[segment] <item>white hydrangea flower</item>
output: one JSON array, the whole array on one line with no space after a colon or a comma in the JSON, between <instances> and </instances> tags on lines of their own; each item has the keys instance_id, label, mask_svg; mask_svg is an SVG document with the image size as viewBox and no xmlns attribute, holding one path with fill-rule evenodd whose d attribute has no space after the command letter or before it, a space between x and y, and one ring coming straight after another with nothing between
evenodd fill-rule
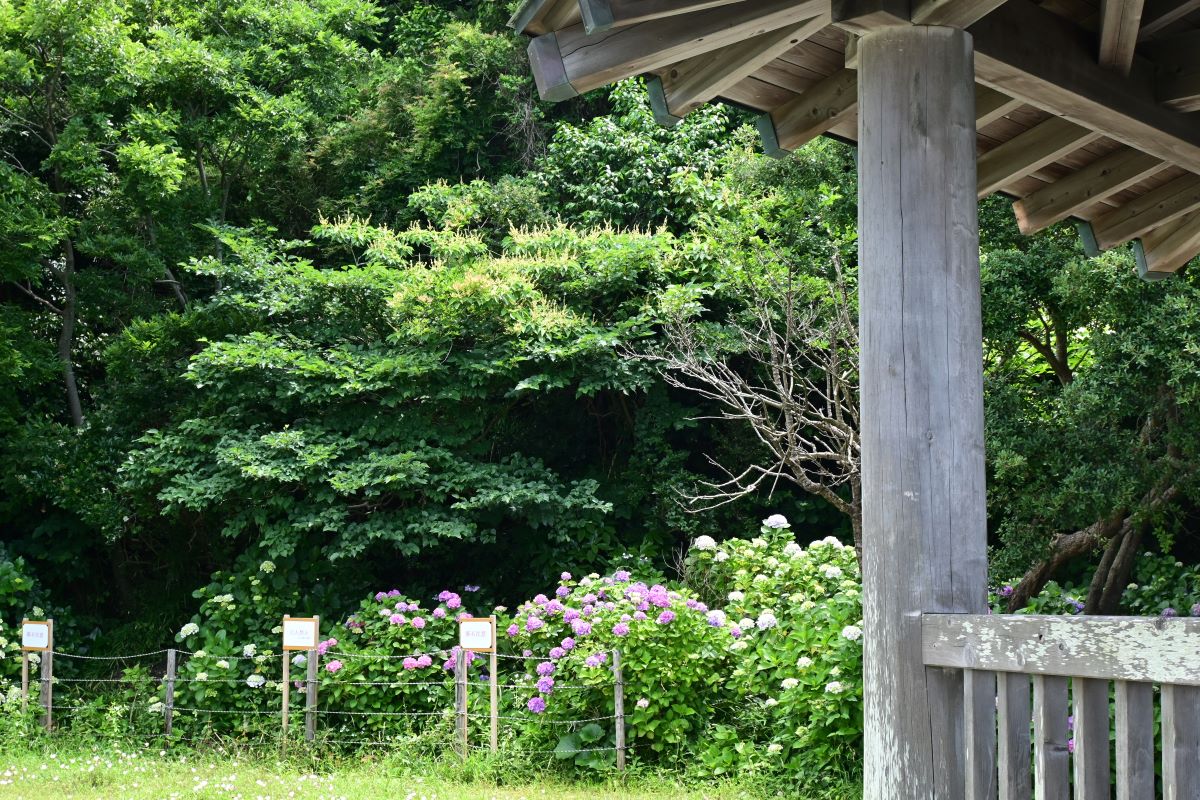
<instances>
[{"instance_id":1,"label":"white hydrangea flower","mask_svg":"<svg viewBox=\"0 0 1200 800\"><path fill-rule=\"evenodd\" d=\"M306 664L307 660L306 656L301 653L292 658L292 664L298 666L303 666Z\"/></svg>"},{"instance_id":2,"label":"white hydrangea flower","mask_svg":"<svg viewBox=\"0 0 1200 800\"><path fill-rule=\"evenodd\" d=\"M841 682L837 681L832 681L826 685L825 692L831 694L840 694L845 688Z\"/></svg>"},{"instance_id":3,"label":"white hydrangea flower","mask_svg":"<svg viewBox=\"0 0 1200 800\"><path fill-rule=\"evenodd\" d=\"M258 688L263 686L267 682L264 676L258 673L251 675L246 679L246 684L251 688Z\"/></svg>"},{"instance_id":4,"label":"white hydrangea flower","mask_svg":"<svg viewBox=\"0 0 1200 800\"><path fill-rule=\"evenodd\" d=\"M198 659L202 659L208 656L204 649L200 649L193 653L193 658Z\"/></svg>"},{"instance_id":5,"label":"white hydrangea flower","mask_svg":"<svg viewBox=\"0 0 1200 800\"><path fill-rule=\"evenodd\" d=\"M693 549L701 551L714 551L717 547L717 543L711 536L701 535L696 539L692 545Z\"/></svg>"},{"instance_id":6,"label":"white hydrangea flower","mask_svg":"<svg viewBox=\"0 0 1200 800\"><path fill-rule=\"evenodd\" d=\"M232 594L223 594L214 597L213 601L217 603L224 604L230 603L234 600Z\"/></svg>"},{"instance_id":7,"label":"white hydrangea flower","mask_svg":"<svg viewBox=\"0 0 1200 800\"><path fill-rule=\"evenodd\" d=\"M255 657L257 650L256 645L252 643L244 646L243 651L243 656L247 658Z\"/></svg>"},{"instance_id":8,"label":"white hydrangea flower","mask_svg":"<svg viewBox=\"0 0 1200 800\"><path fill-rule=\"evenodd\" d=\"M786 691L795 688L799 683L798 679L793 677L785 678L781 683L781 688Z\"/></svg>"},{"instance_id":9,"label":"white hydrangea flower","mask_svg":"<svg viewBox=\"0 0 1200 800\"><path fill-rule=\"evenodd\" d=\"M728 593L727 597L729 602L739 602L744 601L745 597L744 593L740 591L735 590Z\"/></svg>"},{"instance_id":10,"label":"white hydrangea flower","mask_svg":"<svg viewBox=\"0 0 1200 800\"><path fill-rule=\"evenodd\" d=\"M272 628L271 633L277 635L282 633L282 625L278 625Z\"/></svg>"},{"instance_id":11,"label":"white hydrangea flower","mask_svg":"<svg viewBox=\"0 0 1200 800\"><path fill-rule=\"evenodd\" d=\"M767 547L768 543L764 538L760 537L754 537L751 541L751 545L756 548L763 548Z\"/></svg>"},{"instance_id":12,"label":"white hydrangea flower","mask_svg":"<svg viewBox=\"0 0 1200 800\"><path fill-rule=\"evenodd\" d=\"M199 628L197 624L188 622L180 630L179 635L184 638L191 636L199 632Z\"/></svg>"},{"instance_id":13,"label":"white hydrangea flower","mask_svg":"<svg viewBox=\"0 0 1200 800\"><path fill-rule=\"evenodd\" d=\"M778 704L777 699L773 698L768 698L764 701L764 705L768 707L772 707Z\"/></svg>"},{"instance_id":14,"label":"white hydrangea flower","mask_svg":"<svg viewBox=\"0 0 1200 800\"><path fill-rule=\"evenodd\" d=\"M840 676L841 671L839 666L834 666L830 671L830 675L836 677Z\"/></svg>"},{"instance_id":15,"label":"white hydrangea flower","mask_svg":"<svg viewBox=\"0 0 1200 800\"><path fill-rule=\"evenodd\" d=\"M229 662L223 659L217 661L215 667L222 669L229 669Z\"/></svg>"},{"instance_id":16,"label":"white hydrangea flower","mask_svg":"<svg viewBox=\"0 0 1200 800\"><path fill-rule=\"evenodd\" d=\"M768 746L767 751L770 754L776 754L782 751L782 745L777 743L773 743Z\"/></svg>"},{"instance_id":17,"label":"white hydrangea flower","mask_svg":"<svg viewBox=\"0 0 1200 800\"><path fill-rule=\"evenodd\" d=\"M261 563L259 568L261 572L269 574L274 572L277 566L271 561L268 560Z\"/></svg>"},{"instance_id":18,"label":"white hydrangea flower","mask_svg":"<svg viewBox=\"0 0 1200 800\"><path fill-rule=\"evenodd\" d=\"M195 675L195 680L200 681L205 681L209 678L207 672L200 672Z\"/></svg>"},{"instance_id":19,"label":"white hydrangea flower","mask_svg":"<svg viewBox=\"0 0 1200 800\"><path fill-rule=\"evenodd\" d=\"M152 714L162 713L164 708L164 703L161 701L155 701L148 706L147 711Z\"/></svg>"},{"instance_id":20,"label":"white hydrangea flower","mask_svg":"<svg viewBox=\"0 0 1200 800\"><path fill-rule=\"evenodd\" d=\"M766 575L761 573L755 575L753 579L753 583L759 584L769 582L770 578Z\"/></svg>"},{"instance_id":21,"label":"white hydrangea flower","mask_svg":"<svg viewBox=\"0 0 1200 800\"><path fill-rule=\"evenodd\" d=\"M755 621L752 619L747 617L742 619L738 622L738 626L743 632L748 631L753 629L755 625Z\"/></svg>"},{"instance_id":22,"label":"white hydrangea flower","mask_svg":"<svg viewBox=\"0 0 1200 800\"><path fill-rule=\"evenodd\" d=\"M766 558L766 564L772 568L776 568L780 566L779 560L773 556Z\"/></svg>"},{"instance_id":23,"label":"white hydrangea flower","mask_svg":"<svg viewBox=\"0 0 1200 800\"><path fill-rule=\"evenodd\" d=\"M740 651L744 650L748 647L748 643L744 640L738 640L730 645L730 650L735 651Z\"/></svg>"},{"instance_id":24,"label":"white hydrangea flower","mask_svg":"<svg viewBox=\"0 0 1200 800\"><path fill-rule=\"evenodd\" d=\"M862 630L856 626L850 625L844 627L841 632L842 637L851 641L856 641L860 639L862 635Z\"/></svg>"},{"instance_id":25,"label":"white hydrangea flower","mask_svg":"<svg viewBox=\"0 0 1200 800\"><path fill-rule=\"evenodd\" d=\"M820 567L820 570L825 577L831 579L837 578L842 576L842 570L835 565L825 564Z\"/></svg>"},{"instance_id":26,"label":"white hydrangea flower","mask_svg":"<svg viewBox=\"0 0 1200 800\"><path fill-rule=\"evenodd\" d=\"M789 527L789 522L782 514L773 514L762 521L763 527L774 529L780 529Z\"/></svg>"},{"instance_id":27,"label":"white hydrangea flower","mask_svg":"<svg viewBox=\"0 0 1200 800\"><path fill-rule=\"evenodd\" d=\"M754 625L760 630L765 630L776 627L778 623L777 619L772 610L766 609L761 612Z\"/></svg>"},{"instance_id":28,"label":"white hydrangea flower","mask_svg":"<svg viewBox=\"0 0 1200 800\"><path fill-rule=\"evenodd\" d=\"M729 559L729 555L725 550L720 550L715 553L714 557L714 561L720 563Z\"/></svg>"},{"instance_id":29,"label":"white hydrangea flower","mask_svg":"<svg viewBox=\"0 0 1200 800\"><path fill-rule=\"evenodd\" d=\"M724 611L717 609L708 611L707 615L707 619L710 625L717 627L724 627L726 620L726 615Z\"/></svg>"},{"instance_id":30,"label":"white hydrangea flower","mask_svg":"<svg viewBox=\"0 0 1200 800\"><path fill-rule=\"evenodd\" d=\"M803 554L803 549L795 542L789 542L783 549L784 555L790 558L795 558Z\"/></svg>"},{"instance_id":31,"label":"white hydrangea flower","mask_svg":"<svg viewBox=\"0 0 1200 800\"><path fill-rule=\"evenodd\" d=\"M806 656L801 656L797 661L797 667L801 669L806 669L811 666L813 663L812 659Z\"/></svg>"}]
</instances>

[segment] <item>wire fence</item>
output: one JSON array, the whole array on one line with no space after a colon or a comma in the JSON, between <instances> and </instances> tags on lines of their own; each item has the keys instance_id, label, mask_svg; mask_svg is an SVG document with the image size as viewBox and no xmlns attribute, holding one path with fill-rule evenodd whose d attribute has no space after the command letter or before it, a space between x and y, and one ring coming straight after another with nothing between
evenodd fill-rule
<instances>
[{"instance_id":1,"label":"wire fence","mask_svg":"<svg viewBox=\"0 0 1200 800\"><path fill-rule=\"evenodd\" d=\"M613 760L621 770L634 748L626 743L623 681L618 650L587 654L604 662L607 679L593 683L555 683L545 690L527 669L523 679L501 681L498 660L538 662L532 654L484 653L486 675L470 681L468 652L456 648L404 655L308 650L269 655L220 655L167 648L131 654L96 656L51 649L22 655L22 707L38 713L42 727L51 735L79 729L155 741L253 744L306 742L343 747L411 745L423 739L449 744L463 757L484 752L511 755L553 755L558 758L597 757ZM439 669L443 678L343 680L318 670L323 657L327 668L335 661L389 661L428 658L426 669ZM564 719L543 714L545 697L553 692L595 692L613 712ZM189 667L188 661L197 659L200 667L253 661L256 670L251 676L212 676ZM405 705L413 699L387 690L417 690L425 707ZM279 674L268 677L260 672L264 664L279 658ZM83 665L55 675L54 659ZM558 747L531 746L550 737L559 739ZM523 707L519 700L528 694L543 698L541 707L532 699ZM289 670L303 665L305 674L293 680ZM107 674L77 674L85 669L106 670ZM558 661L559 669L575 657L576 653ZM192 702L176 703L177 691ZM39 667L40 675L30 675L30 666ZM450 661L451 669L433 661Z\"/></svg>"}]
</instances>

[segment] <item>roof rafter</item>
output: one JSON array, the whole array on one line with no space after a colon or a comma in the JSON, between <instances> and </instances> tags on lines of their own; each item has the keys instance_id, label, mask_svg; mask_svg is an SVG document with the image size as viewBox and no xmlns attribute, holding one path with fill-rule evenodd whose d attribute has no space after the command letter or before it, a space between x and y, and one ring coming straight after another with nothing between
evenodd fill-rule
<instances>
[{"instance_id":1,"label":"roof rafter","mask_svg":"<svg viewBox=\"0 0 1200 800\"><path fill-rule=\"evenodd\" d=\"M1200 110L1200 30L1158 40L1145 46L1146 52L1153 57L1156 69L1156 96L1163 104L1178 110L1187 112Z\"/></svg>"},{"instance_id":2,"label":"roof rafter","mask_svg":"<svg viewBox=\"0 0 1200 800\"><path fill-rule=\"evenodd\" d=\"M1167 165L1158 159L1131 148L1123 147L1098 159L1087 166L1015 202L1014 211L1021 231L1025 234L1032 234L1066 218L1162 170Z\"/></svg>"},{"instance_id":3,"label":"roof rafter","mask_svg":"<svg viewBox=\"0 0 1200 800\"><path fill-rule=\"evenodd\" d=\"M914 0L911 16L911 20L914 24L947 26L965 28L976 22L999 7L1006 0Z\"/></svg>"},{"instance_id":4,"label":"roof rafter","mask_svg":"<svg viewBox=\"0 0 1200 800\"><path fill-rule=\"evenodd\" d=\"M1189 174L1175 179L1128 202L1092 222L1092 231L1097 248L1104 250L1142 236L1155 229L1200 208L1200 176Z\"/></svg>"},{"instance_id":5,"label":"roof rafter","mask_svg":"<svg viewBox=\"0 0 1200 800\"><path fill-rule=\"evenodd\" d=\"M1142 16L1142 22L1138 36L1139 41L1145 41L1160 35L1164 30L1193 12L1200 9L1200 0L1145 0L1145 5Z\"/></svg>"},{"instance_id":6,"label":"roof rafter","mask_svg":"<svg viewBox=\"0 0 1200 800\"><path fill-rule=\"evenodd\" d=\"M1169 224L1148 233L1135 243L1134 250L1140 276L1148 280L1162 279L1174 273L1200 253L1200 211L1194 211Z\"/></svg>"},{"instance_id":7,"label":"roof rafter","mask_svg":"<svg viewBox=\"0 0 1200 800\"><path fill-rule=\"evenodd\" d=\"M577 0L585 30L589 34L663 18L747 1L743 0Z\"/></svg>"},{"instance_id":8,"label":"roof rafter","mask_svg":"<svg viewBox=\"0 0 1200 800\"><path fill-rule=\"evenodd\" d=\"M673 126L689 113L761 68L783 53L815 34L830 23L827 13L809 20L797 27L783 28L725 48L715 52L691 58L667 68L663 74L650 80L648 86L652 106L658 123Z\"/></svg>"},{"instance_id":9,"label":"roof rafter","mask_svg":"<svg viewBox=\"0 0 1200 800\"><path fill-rule=\"evenodd\" d=\"M857 72L845 67L817 83L795 99L759 118L759 130L764 142L764 150L770 155L778 156L795 149L824 133L854 113L857 107Z\"/></svg>"},{"instance_id":10,"label":"roof rafter","mask_svg":"<svg viewBox=\"0 0 1200 800\"><path fill-rule=\"evenodd\" d=\"M1022 101L1011 97L982 85L976 84L976 126L977 130L986 126L1026 104Z\"/></svg>"},{"instance_id":11,"label":"roof rafter","mask_svg":"<svg viewBox=\"0 0 1200 800\"><path fill-rule=\"evenodd\" d=\"M820 0L758 0L691 12L685 23L669 17L588 35L582 23L534 38L527 49L540 96L547 101L563 100L616 81L716 50L783 27L795 26L822 13L828 5Z\"/></svg>"},{"instance_id":12,"label":"roof rafter","mask_svg":"<svg viewBox=\"0 0 1200 800\"><path fill-rule=\"evenodd\" d=\"M1001 144L979 157L977 163L977 191L981 198L1018 179L1027 175L1100 138L1100 134L1058 117L1053 117L1042 122Z\"/></svg>"},{"instance_id":13,"label":"roof rafter","mask_svg":"<svg viewBox=\"0 0 1200 800\"><path fill-rule=\"evenodd\" d=\"M1099 63L1103 66L1128 76L1132 66L1144 4L1144 0L1101 0Z\"/></svg>"}]
</instances>

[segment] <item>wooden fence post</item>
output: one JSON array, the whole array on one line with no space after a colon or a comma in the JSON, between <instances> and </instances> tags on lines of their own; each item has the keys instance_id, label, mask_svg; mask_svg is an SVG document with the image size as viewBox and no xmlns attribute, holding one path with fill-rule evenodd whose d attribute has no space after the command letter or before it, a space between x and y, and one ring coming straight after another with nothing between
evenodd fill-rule
<instances>
[{"instance_id":1,"label":"wooden fence post","mask_svg":"<svg viewBox=\"0 0 1200 800\"><path fill-rule=\"evenodd\" d=\"M290 660L294 651L284 650L282 658L282 702L281 721L282 739L281 746L286 747L286 742L288 730L290 694Z\"/></svg>"},{"instance_id":2,"label":"wooden fence post","mask_svg":"<svg viewBox=\"0 0 1200 800\"><path fill-rule=\"evenodd\" d=\"M492 753L497 753L498 747L498 641L496 616L492 615L490 619L492 630L492 646L490 654L489 671L490 735L490 748Z\"/></svg>"},{"instance_id":3,"label":"wooden fence post","mask_svg":"<svg viewBox=\"0 0 1200 800\"><path fill-rule=\"evenodd\" d=\"M614 720L617 770L624 772L626 763L626 738L624 704L624 692L623 673L620 650L614 650L612 667L614 678Z\"/></svg>"},{"instance_id":4,"label":"wooden fence post","mask_svg":"<svg viewBox=\"0 0 1200 800\"><path fill-rule=\"evenodd\" d=\"M461 752L464 761L468 756L468 723L467 710L468 706L467 677L467 651L460 647L456 655L455 668L456 735Z\"/></svg>"},{"instance_id":5,"label":"wooden fence post","mask_svg":"<svg viewBox=\"0 0 1200 800\"><path fill-rule=\"evenodd\" d=\"M173 648L167 650L166 672L164 682L164 724L166 737L170 737L173 730L173 714L177 651Z\"/></svg>"},{"instance_id":6,"label":"wooden fence post","mask_svg":"<svg viewBox=\"0 0 1200 800\"><path fill-rule=\"evenodd\" d=\"M48 640L46 650L42 652L41 665L41 703L44 709L43 723L47 733L53 729L53 650L54 646L53 619L47 619L48 627Z\"/></svg>"},{"instance_id":7,"label":"wooden fence post","mask_svg":"<svg viewBox=\"0 0 1200 800\"><path fill-rule=\"evenodd\" d=\"M21 678L22 684L22 716L27 712L29 682L29 652L23 649L22 650ZM22 629L23 631L24 625L27 620L22 620Z\"/></svg>"},{"instance_id":8,"label":"wooden fence post","mask_svg":"<svg viewBox=\"0 0 1200 800\"><path fill-rule=\"evenodd\" d=\"M311 742L315 739L316 716L318 695L317 680L317 672L319 660L319 651L314 649L307 652L306 708L305 721L305 740Z\"/></svg>"}]
</instances>

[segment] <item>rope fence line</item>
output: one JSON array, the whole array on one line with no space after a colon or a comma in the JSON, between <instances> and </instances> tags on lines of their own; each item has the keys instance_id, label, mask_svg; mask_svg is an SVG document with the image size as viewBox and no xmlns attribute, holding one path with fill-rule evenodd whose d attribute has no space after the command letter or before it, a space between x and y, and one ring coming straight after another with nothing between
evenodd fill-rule
<instances>
[{"instance_id":1,"label":"rope fence line","mask_svg":"<svg viewBox=\"0 0 1200 800\"><path fill-rule=\"evenodd\" d=\"M37 661L25 653L28 663L41 662L41 676L32 682L41 685L36 702L41 708L43 726L52 733L54 716L73 717L88 712L114 720L126 717L130 729L126 735L172 741L212 741L220 736L211 731L206 737L190 737L172 730L176 713L200 720L216 715L281 719L283 740L287 743L289 714L304 715L304 740L314 742L318 718L455 718L455 747L465 759L471 751L499 752L498 727L500 722L533 722L549 726L576 726L605 721L615 721L616 747L572 750L515 750L505 746L504 753L554 753L558 755L592 752L616 751L618 768L624 769L625 755L634 748L625 744L623 689L619 650L577 652L556 660L559 665L600 657L598 662L585 665L611 672L614 714L571 720L542 718L531 700L529 716L499 714L498 696L501 689L550 695L551 689L539 690L534 679L513 683L499 683L497 660L543 662L543 657L448 649L408 655L353 653L329 650L290 648L283 649L282 677L277 678L258 672L242 677L179 677L177 671L181 656L216 662L256 661L259 665L277 661L281 654L221 655L167 648L128 655L96 656L64 652L47 647ZM447 688L453 684L455 690L454 707L436 711L361 711L319 708L319 689L342 686L398 688L407 686ZM440 668L451 672L441 680L320 680L318 668L322 656L395 661L430 656L453 658ZM252 692L269 684L268 693L282 688L282 706L275 710L189 707L173 705L177 685L208 684L223 686L245 683ZM165 654L166 667L164 675L84 678L54 676L53 657L90 662L126 662ZM55 705L53 686L121 685L162 690L162 696L149 701L115 699L108 705ZM491 659L481 680L489 685L489 714L468 711L468 688L474 682L468 674L472 660ZM468 742L469 720L490 721L491 744L487 745ZM163 719L164 731L155 733L134 730L139 715ZM605 684L555 684L552 691L592 691L606 689ZM388 739L332 739L322 735L321 742L349 744L385 744ZM307 675L291 680L287 669L294 664L306 666ZM22 682L23 709L29 701L30 681ZM251 732L247 727L233 738L241 744ZM289 690L293 685L301 691L293 703ZM263 679L257 684L248 681L256 675ZM259 738L269 738L260 728Z\"/></svg>"}]
</instances>

